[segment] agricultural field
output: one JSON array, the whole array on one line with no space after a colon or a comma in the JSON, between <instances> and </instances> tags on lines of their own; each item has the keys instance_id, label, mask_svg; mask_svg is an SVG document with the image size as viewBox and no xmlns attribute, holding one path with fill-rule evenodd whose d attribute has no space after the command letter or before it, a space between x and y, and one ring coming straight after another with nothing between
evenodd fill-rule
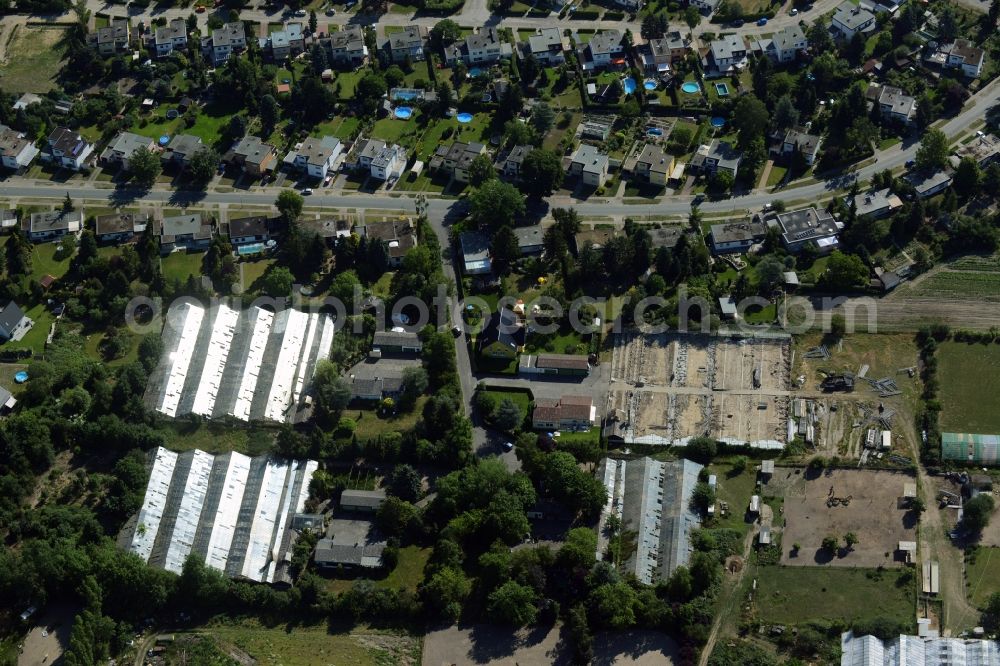
<instances>
[{"instance_id":1,"label":"agricultural field","mask_svg":"<svg viewBox=\"0 0 1000 666\"><path fill-rule=\"evenodd\" d=\"M966 594L971 603L978 608L984 607L992 594L1000 592L1000 548L992 547L977 547L966 555L966 580Z\"/></svg>"},{"instance_id":2,"label":"agricultural field","mask_svg":"<svg viewBox=\"0 0 1000 666\"><path fill-rule=\"evenodd\" d=\"M995 396L1000 389L1000 345L987 345L976 343L946 342L939 346L936 353L938 364L938 379L940 383L939 399L942 404L941 427L942 431L991 434L1000 433L1000 412L996 408L995 402L983 397Z\"/></svg>"},{"instance_id":3,"label":"agricultural field","mask_svg":"<svg viewBox=\"0 0 1000 666\"><path fill-rule=\"evenodd\" d=\"M889 570L767 566L757 570L756 608L758 617L762 622L785 624L800 624L812 621L851 621L881 619L912 623L915 609L916 578L913 569Z\"/></svg>"},{"instance_id":4,"label":"agricultural field","mask_svg":"<svg viewBox=\"0 0 1000 666\"><path fill-rule=\"evenodd\" d=\"M61 68L64 49L62 42L66 33L66 28L19 25L14 27L10 34L5 33L1 36L7 41L0 49L0 86L8 93L32 92L39 93L47 92L56 87L56 78ZM16 58L10 55L17 54Z\"/></svg>"},{"instance_id":5,"label":"agricultural field","mask_svg":"<svg viewBox=\"0 0 1000 666\"><path fill-rule=\"evenodd\" d=\"M421 645L418 638L396 633L360 630L332 634L326 626L288 628L284 626L268 627L253 621L246 621L208 626L197 631L210 637L223 644L229 644L248 654L262 666L306 666L318 663L351 664L358 666L377 666L381 664L417 664L420 660Z\"/></svg>"}]
</instances>

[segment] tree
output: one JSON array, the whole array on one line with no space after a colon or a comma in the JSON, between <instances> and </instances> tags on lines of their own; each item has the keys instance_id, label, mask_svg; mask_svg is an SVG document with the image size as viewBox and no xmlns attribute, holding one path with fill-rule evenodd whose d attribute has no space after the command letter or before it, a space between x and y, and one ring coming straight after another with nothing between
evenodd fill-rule
<instances>
[{"instance_id":1,"label":"tree","mask_svg":"<svg viewBox=\"0 0 1000 666\"><path fill-rule=\"evenodd\" d=\"M714 505L716 498L714 489L707 483L698 482L693 490L691 502L694 507L701 513L706 513L710 507Z\"/></svg>"},{"instance_id":2,"label":"tree","mask_svg":"<svg viewBox=\"0 0 1000 666\"><path fill-rule=\"evenodd\" d=\"M508 183L495 179L490 179L477 188L469 198L472 216L479 224L494 229L506 224L511 224L515 219L524 215L526 210L525 198L516 188Z\"/></svg>"},{"instance_id":3,"label":"tree","mask_svg":"<svg viewBox=\"0 0 1000 666\"><path fill-rule=\"evenodd\" d=\"M844 541L847 549L849 551L853 550L854 546L859 542L857 535L853 532L847 532L844 537Z\"/></svg>"},{"instance_id":4,"label":"tree","mask_svg":"<svg viewBox=\"0 0 1000 666\"><path fill-rule=\"evenodd\" d=\"M310 34L314 34L316 32L318 25L318 18L316 13L314 10L310 10L309 14L308 23Z\"/></svg>"},{"instance_id":5,"label":"tree","mask_svg":"<svg viewBox=\"0 0 1000 666\"><path fill-rule=\"evenodd\" d=\"M797 125L799 121L799 112L794 103L790 95L784 95L778 99L775 105L773 116L773 122L776 129L781 130L785 130Z\"/></svg>"},{"instance_id":6,"label":"tree","mask_svg":"<svg viewBox=\"0 0 1000 666\"><path fill-rule=\"evenodd\" d=\"M697 8L689 5L684 12L684 20L689 29L693 31L701 22L701 15Z\"/></svg>"},{"instance_id":7,"label":"tree","mask_svg":"<svg viewBox=\"0 0 1000 666\"><path fill-rule=\"evenodd\" d=\"M507 225L503 225L497 231L492 238L491 249L491 254L495 270L500 274L506 274L509 270L511 264L520 257L521 252L519 247L518 240L512 229Z\"/></svg>"},{"instance_id":8,"label":"tree","mask_svg":"<svg viewBox=\"0 0 1000 666\"><path fill-rule=\"evenodd\" d=\"M524 414L520 407L509 398L505 397L499 403L494 418L494 426L500 430L506 432L512 432L520 427L524 419Z\"/></svg>"},{"instance_id":9,"label":"tree","mask_svg":"<svg viewBox=\"0 0 1000 666\"><path fill-rule=\"evenodd\" d=\"M423 367L408 367L402 371L402 388L399 403L402 410L409 411L412 409L420 395L426 391L429 383L427 372Z\"/></svg>"},{"instance_id":10,"label":"tree","mask_svg":"<svg viewBox=\"0 0 1000 666\"><path fill-rule=\"evenodd\" d=\"M989 523L994 507L994 501L991 495L985 494L979 494L966 502L963 507L963 517L962 524L964 528L973 534L979 534Z\"/></svg>"},{"instance_id":11,"label":"tree","mask_svg":"<svg viewBox=\"0 0 1000 666\"><path fill-rule=\"evenodd\" d=\"M535 143L535 137L534 132L531 126L516 120L509 120L504 125L504 138L509 144L516 145L523 145Z\"/></svg>"},{"instance_id":12,"label":"tree","mask_svg":"<svg viewBox=\"0 0 1000 666\"><path fill-rule=\"evenodd\" d=\"M629 628L635 624L635 607L638 601L635 591L625 582L603 584L592 591L589 599L593 616L599 624L607 628L618 630Z\"/></svg>"},{"instance_id":13,"label":"tree","mask_svg":"<svg viewBox=\"0 0 1000 666\"><path fill-rule=\"evenodd\" d=\"M491 593L488 598L488 609L491 617L502 623L509 624L516 627L520 627L534 623L537 617L537 596L534 590L513 580L509 580Z\"/></svg>"},{"instance_id":14,"label":"tree","mask_svg":"<svg viewBox=\"0 0 1000 666\"><path fill-rule=\"evenodd\" d=\"M831 315L830 324L830 335L833 340L842 340L846 333L846 321L843 315L839 314Z\"/></svg>"},{"instance_id":15,"label":"tree","mask_svg":"<svg viewBox=\"0 0 1000 666\"><path fill-rule=\"evenodd\" d=\"M273 130L278 120L280 114L280 110L277 102L272 95L266 94L260 98L259 105L259 113L264 135L269 135Z\"/></svg>"},{"instance_id":16,"label":"tree","mask_svg":"<svg viewBox=\"0 0 1000 666\"><path fill-rule=\"evenodd\" d=\"M376 514L376 523L380 529L390 536L401 537L418 521L418 511L410 502L395 496L388 496L379 507Z\"/></svg>"},{"instance_id":17,"label":"tree","mask_svg":"<svg viewBox=\"0 0 1000 666\"><path fill-rule=\"evenodd\" d=\"M562 185L565 173L563 169L560 156L551 150L537 148L530 151L523 160L521 169L522 183L522 188L528 195L538 199L550 196Z\"/></svg>"},{"instance_id":18,"label":"tree","mask_svg":"<svg viewBox=\"0 0 1000 666\"><path fill-rule=\"evenodd\" d=\"M275 206L287 222L291 223L297 220L301 214L304 204L304 198L298 193L293 190L287 189L283 189L279 194L275 202Z\"/></svg>"},{"instance_id":19,"label":"tree","mask_svg":"<svg viewBox=\"0 0 1000 666\"><path fill-rule=\"evenodd\" d=\"M421 595L430 608L435 611L444 619L450 622L455 622L461 614L463 602L471 591L471 583L461 570L451 567L444 567L435 573L421 588Z\"/></svg>"},{"instance_id":20,"label":"tree","mask_svg":"<svg viewBox=\"0 0 1000 666\"><path fill-rule=\"evenodd\" d=\"M555 117L555 113L551 107L545 102L539 102L533 107L530 120L532 126L540 136L545 136L554 123Z\"/></svg>"},{"instance_id":21,"label":"tree","mask_svg":"<svg viewBox=\"0 0 1000 666\"><path fill-rule=\"evenodd\" d=\"M294 278L289 269L283 266L274 266L261 278L262 292L273 297L286 297L290 295L294 284Z\"/></svg>"},{"instance_id":22,"label":"tree","mask_svg":"<svg viewBox=\"0 0 1000 666\"><path fill-rule=\"evenodd\" d=\"M231 139L237 140L244 137L247 131L247 123L246 119L243 115L237 114L232 117L227 128L227 133Z\"/></svg>"},{"instance_id":23,"label":"tree","mask_svg":"<svg viewBox=\"0 0 1000 666\"><path fill-rule=\"evenodd\" d=\"M337 367L330 361L325 358L317 362L312 383L312 392L318 416L330 423L336 423L339 419L339 415L349 403L351 398L351 390L340 376Z\"/></svg>"},{"instance_id":24,"label":"tree","mask_svg":"<svg viewBox=\"0 0 1000 666\"><path fill-rule=\"evenodd\" d=\"M949 146L947 137L940 129L932 128L925 131L921 139L915 158L917 168L931 170L946 167L949 151Z\"/></svg>"},{"instance_id":25,"label":"tree","mask_svg":"<svg viewBox=\"0 0 1000 666\"><path fill-rule=\"evenodd\" d=\"M839 542L837 538L833 536L826 536L822 541L821 545L822 549L827 551L831 553L834 553L838 550Z\"/></svg>"},{"instance_id":26,"label":"tree","mask_svg":"<svg viewBox=\"0 0 1000 666\"><path fill-rule=\"evenodd\" d=\"M128 169L132 175L132 182L139 186L147 188L152 186L162 171L162 166L159 156L145 147L139 147L131 156L128 161Z\"/></svg>"},{"instance_id":27,"label":"tree","mask_svg":"<svg viewBox=\"0 0 1000 666\"><path fill-rule=\"evenodd\" d=\"M733 109L733 124L738 133L737 145L742 149L750 145L754 139L762 138L770 119L770 115L765 105L753 93L740 97Z\"/></svg>"},{"instance_id":28,"label":"tree","mask_svg":"<svg viewBox=\"0 0 1000 666\"><path fill-rule=\"evenodd\" d=\"M420 496L422 489L422 483L420 475L411 465L405 464L399 464L393 470L388 483L388 493L408 502L415 502Z\"/></svg>"},{"instance_id":29,"label":"tree","mask_svg":"<svg viewBox=\"0 0 1000 666\"><path fill-rule=\"evenodd\" d=\"M835 251L830 255L827 265L827 269L822 278L824 285L836 290L847 290L865 282L868 276L868 271L865 265L858 256Z\"/></svg>"},{"instance_id":30,"label":"tree","mask_svg":"<svg viewBox=\"0 0 1000 666\"><path fill-rule=\"evenodd\" d=\"M214 176L221 158L215 150L208 146L205 146L201 148L190 157L187 169L189 175L192 181L196 184L203 187L208 184Z\"/></svg>"},{"instance_id":31,"label":"tree","mask_svg":"<svg viewBox=\"0 0 1000 666\"><path fill-rule=\"evenodd\" d=\"M762 292L768 292L782 282L785 269L783 262L773 255L768 255L756 265L755 270L760 288Z\"/></svg>"},{"instance_id":32,"label":"tree","mask_svg":"<svg viewBox=\"0 0 1000 666\"><path fill-rule=\"evenodd\" d=\"M453 43L462 37L462 29L456 22L450 19L445 19L436 23L430 32L430 38L436 49L442 48L440 47Z\"/></svg>"},{"instance_id":33,"label":"tree","mask_svg":"<svg viewBox=\"0 0 1000 666\"><path fill-rule=\"evenodd\" d=\"M978 193L983 180L983 173L975 159L967 156L962 158L953 176L953 181L952 185L956 192L958 194L964 198L972 197Z\"/></svg>"},{"instance_id":34,"label":"tree","mask_svg":"<svg viewBox=\"0 0 1000 666\"><path fill-rule=\"evenodd\" d=\"M668 28L668 23L665 16L659 13L649 13L643 19L640 31L641 36L645 39L657 39L662 38Z\"/></svg>"},{"instance_id":35,"label":"tree","mask_svg":"<svg viewBox=\"0 0 1000 666\"><path fill-rule=\"evenodd\" d=\"M718 446L716 440L710 437L695 437L690 439L684 450L684 457L699 463L706 464L710 462L716 455Z\"/></svg>"},{"instance_id":36,"label":"tree","mask_svg":"<svg viewBox=\"0 0 1000 666\"><path fill-rule=\"evenodd\" d=\"M474 187L478 187L488 180L496 177L496 175L491 158L486 154L480 154L474 158L469 167L469 181Z\"/></svg>"},{"instance_id":37,"label":"tree","mask_svg":"<svg viewBox=\"0 0 1000 666\"><path fill-rule=\"evenodd\" d=\"M74 205L73 201L68 192L67 192L63 202L62 209L63 214L67 214L74 211Z\"/></svg>"}]
</instances>

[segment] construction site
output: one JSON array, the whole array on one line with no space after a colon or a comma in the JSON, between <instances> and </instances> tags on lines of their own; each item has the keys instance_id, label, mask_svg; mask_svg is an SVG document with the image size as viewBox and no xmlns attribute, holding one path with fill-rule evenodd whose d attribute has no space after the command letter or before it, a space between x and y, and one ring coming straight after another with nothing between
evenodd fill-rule
<instances>
[{"instance_id":1,"label":"construction site","mask_svg":"<svg viewBox=\"0 0 1000 666\"><path fill-rule=\"evenodd\" d=\"M612 359L609 416L621 424L618 429L625 443L679 444L692 436L710 435L720 440L767 449L781 449L787 440L790 396L791 339L781 334L756 337L717 336L675 333L648 334L633 331L617 335Z\"/></svg>"},{"instance_id":2,"label":"construction site","mask_svg":"<svg viewBox=\"0 0 1000 666\"><path fill-rule=\"evenodd\" d=\"M768 496L783 497L782 511L785 523L783 530L781 564L793 566L812 566L823 565L855 567L900 566L906 563L917 538L917 515L909 508L909 501L916 493L915 477L907 473L881 470L827 469L816 472L797 468L777 468L763 490ZM859 540L850 548L841 548L835 553L822 548L824 538L833 537L843 546L845 534L853 532Z\"/></svg>"}]
</instances>

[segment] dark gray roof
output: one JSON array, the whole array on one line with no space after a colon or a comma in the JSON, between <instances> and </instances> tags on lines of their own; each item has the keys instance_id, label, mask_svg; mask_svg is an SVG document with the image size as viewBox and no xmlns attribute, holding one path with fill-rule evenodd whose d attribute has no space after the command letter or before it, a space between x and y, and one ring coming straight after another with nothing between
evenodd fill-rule
<instances>
[{"instance_id":1,"label":"dark gray roof","mask_svg":"<svg viewBox=\"0 0 1000 666\"><path fill-rule=\"evenodd\" d=\"M514 349L524 343L524 328L519 325L516 315L510 310L505 307L493 314L488 324L479 336L480 347L498 342Z\"/></svg>"},{"instance_id":2,"label":"dark gray roof","mask_svg":"<svg viewBox=\"0 0 1000 666\"><path fill-rule=\"evenodd\" d=\"M610 30L603 30L594 34L588 43L591 53L608 53L621 50L622 46L623 33L615 28Z\"/></svg>"},{"instance_id":3,"label":"dark gray roof","mask_svg":"<svg viewBox=\"0 0 1000 666\"><path fill-rule=\"evenodd\" d=\"M320 565L335 565L339 564L370 567L374 568L380 566L382 554L385 548L385 544L357 545L337 544L331 539L324 538L317 543L315 554L315 562Z\"/></svg>"},{"instance_id":4,"label":"dark gray roof","mask_svg":"<svg viewBox=\"0 0 1000 666\"><path fill-rule=\"evenodd\" d=\"M235 238L251 236L259 236L266 235L268 231L267 217L261 215L230 220L229 225L230 238Z\"/></svg>"},{"instance_id":5,"label":"dark gray roof","mask_svg":"<svg viewBox=\"0 0 1000 666\"><path fill-rule=\"evenodd\" d=\"M18 325L25 316L20 307L14 301L10 301L0 309L0 330L11 331Z\"/></svg>"},{"instance_id":6,"label":"dark gray roof","mask_svg":"<svg viewBox=\"0 0 1000 666\"><path fill-rule=\"evenodd\" d=\"M534 225L527 227L521 227L513 229L514 234L517 239L519 247L522 248L541 245L543 242L543 231L541 225Z\"/></svg>"},{"instance_id":7,"label":"dark gray roof","mask_svg":"<svg viewBox=\"0 0 1000 666\"><path fill-rule=\"evenodd\" d=\"M408 346L406 347L419 346L422 344L417 333L413 332L399 331L378 331L374 333L372 345L373 348L378 348L382 346Z\"/></svg>"},{"instance_id":8,"label":"dark gray roof","mask_svg":"<svg viewBox=\"0 0 1000 666\"><path fill-rule=\"evenodd\" d=\"M341 506L347 505L352 506L361 506L376 509L386 500L386 494L384 490L342 490L340 502Z\"/></svg>"}]
</instances>

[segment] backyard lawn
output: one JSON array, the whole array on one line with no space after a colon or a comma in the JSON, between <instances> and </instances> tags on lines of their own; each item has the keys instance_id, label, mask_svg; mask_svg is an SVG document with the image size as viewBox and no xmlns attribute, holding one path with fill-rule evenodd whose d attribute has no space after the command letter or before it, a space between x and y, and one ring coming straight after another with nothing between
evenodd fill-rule
<instances>
[{"instance_id":1,"label":"backyard lawn","mask_svg":"<svg viewBox=\"0 0 1000 666\"><path fill-rule=\"evenodd\" d=\"M64 276L69 269L73 252L66 252L66 247L57 242L35 244L32 254L32 276L37 280L47 275L52 275L58 278ZM65 248L60 252L59 247Z\"/></svg>"},{"instance_id":2,"label":"backyard lawn","mask_svg":"<svg viewBox=\"0 0 1000 666\"><path fill-rule=\"evenodd\" d=\"M405 432L411 430L415 425L422 412L423 406L428 397L422 395L417 401L414 407L410 412L400 413L390 417L384 417L379 415L376 409L367 407L360 408L356 407L349 407L344 410L344 416L353 419L356 423L355 433L359 440L363 441L376 438L390 432Z\"/></svg>"},{"instance_id":3,"label":"backyard lawn","mask_svg":"<svg viewBox=\"0 0 1000 666\"><path fill-rule=\"evenodd\" d=\"M274 263L274 259L260 259L253 261L241 262L242 272L242 287L244 292L252 291L256 282L261 278Z\"/></svg>"},{"instance_id":4,"label":"backyard lawn","mask_svg":"<svg viewBox=\"0 0 1000 666\"><path fill-rule=\"evenodd\" d=\"M726 502L730 508L726 517L722 517L718 509L712 527L737 529L745 533L751 525L745 521L745 509L749 504L750 497L755 493L757 473L754 469L754 462L750 461L746 469L741 473L737 474L730 464L718 463L709 466L709 473L717 476L717 488L716 495L718 500Z\"/></svg>"},{"instance_id":5,"label":"backyard lawn","mask_svg":"<svg viewBox=\"0 0 1000 666\"><path fill-rule=\"evenodd\" d=\"M343 117L337 116L337 117L319 124L313 130L312 135L317 137L330 136L334 136L344 141L350 139L359 126L360 122L358 118L352 117Z\"/></svg>"},{"instance_id":6,"label":"backyard lawn","mask_svg":"<svg viewBox=\"0 0 1000 666\"><path fill-rule=\"evenodd\" d=\"M375 582L375 587L391 589L406 589L412 591L416 591L418 584L423 580L423 570L431 554L431 549L412 545L400 548L397 566L384 578Z\"/></svg>"},{"instance_id":7,"label":"backyard lawn","mask_svg":"<svg viewBox=\"0 0 1000 666\"><path fill-rule=\"evenodd\" d=\"M163 104L155 108L149 116L145 116L133 130L138 134L156 139L163 135L190 134L201 138L204 143L210 146L217 142L232 118L239 110L239 104L229 100L213 101L200 109L195 124L187 128L183 118L168 119L166 115L168 110L175 107L171 104Z\"/></svg>"},{"instance_id":8,"label":"backyard lawn","mask_svg":"<svg viewBox=\"0 0 1000 666\"><path fill-rule=\"evenodd\" d=\"M205 254L204 252L195 252L177 251L163 258L161 263L162 271L165 279L169 282L177 280L183 284L192 276L200 277L202 273L202 264Z\"/></svg>"},{"instance_id":9,"label":"backyard lawn","mask_svg":"<svg viewBox=\"0 0 1000 666\"><path fill-rule=\"evenodd\" d=\"M40 303L26 310L25 315L34 322L33 326L19 342L7 344L12 348L29 349L33 350L36 355L44 352L46 340L55 316L46 308L44 303Z\"/></svg>"},{"instance_id":10,"label":"backyard lawn","mask_svg":"<svg viewBox=\"0 0 1000 666\"><path fill-rule=\"evenodd\" d=\"M484 392L494 397L498 403L505 398L509 399L521 408L522 412L527 414L532 400L532 396L530 391L522 391L497 388L488 388Z\"/></svg>"},{"instance_id":11,"label":"backyard lawn","mask_svg":"<svg viewBox=\"0 0 1000 666\"><path fill-rule=\"evenodd\" d=\"M556 333L544 335L532 333L528 337L525 344L525 352L531 354L546 353L569 354L587 354L590 345L583 339L583 335L575 331L567 325L561 327Z\"/></svg>"}]
</instances>

